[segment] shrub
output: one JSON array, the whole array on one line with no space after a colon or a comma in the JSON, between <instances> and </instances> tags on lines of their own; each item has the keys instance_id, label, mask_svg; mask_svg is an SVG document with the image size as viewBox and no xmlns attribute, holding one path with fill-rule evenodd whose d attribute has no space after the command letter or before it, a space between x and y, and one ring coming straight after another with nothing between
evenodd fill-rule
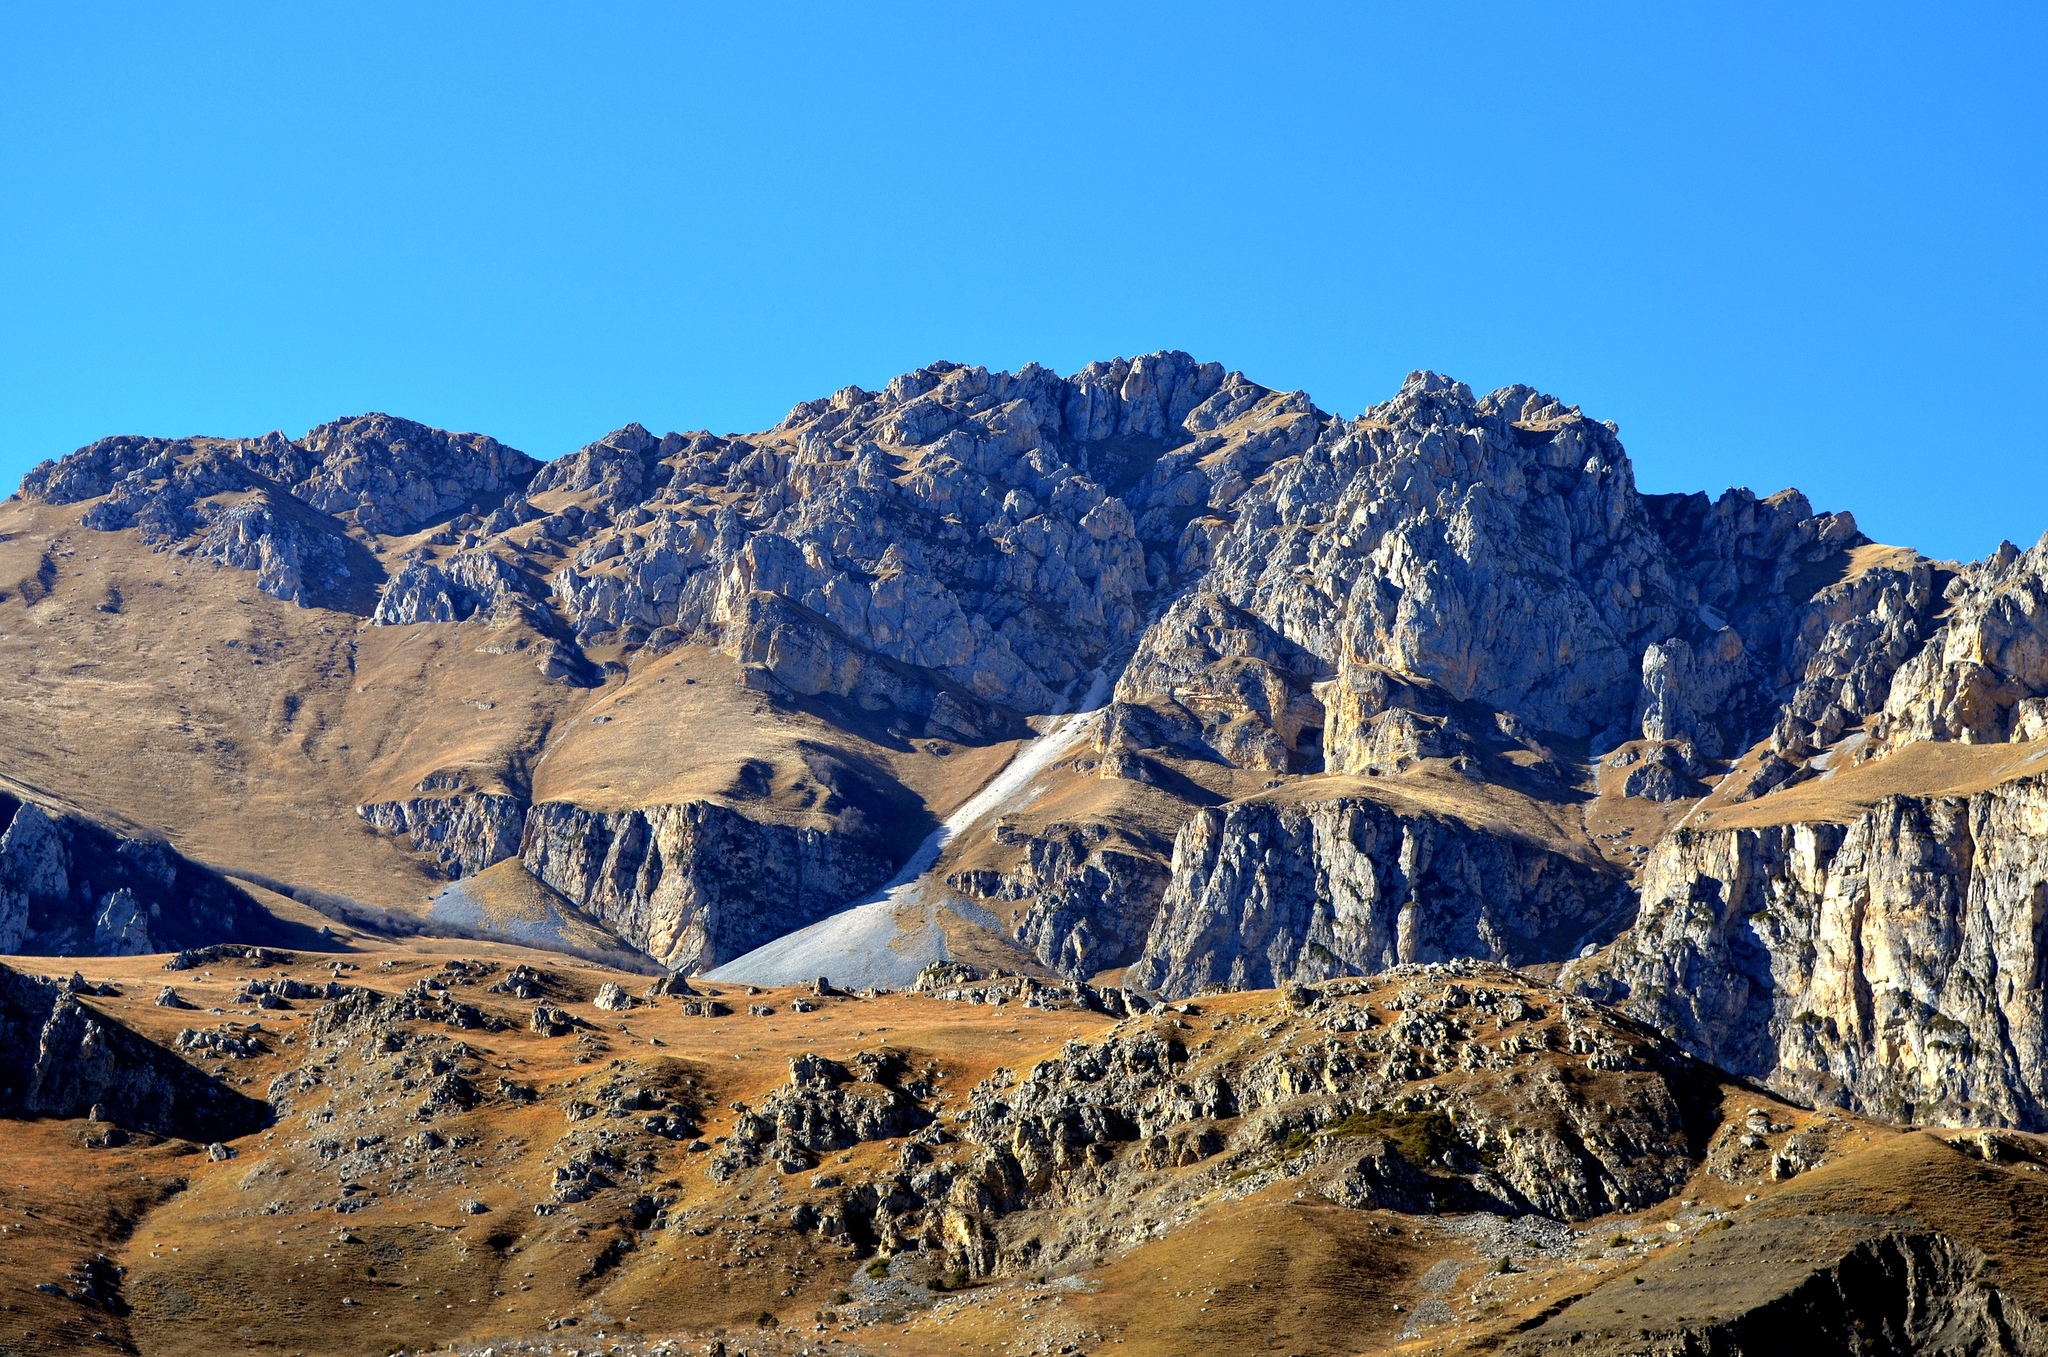
<instances>
[{"instance_id":1,"label":"shrub","mask_svg":"<svg viewBox=\"0 0 2048 1357\"><path fill-rule=\"evenodd\" d=\"M1441 1110L1408 1113L1387 1111L1371 1113L1354 1112L1325 1130L1323 1134L1328 1137L1380 1136L1395 1146L1405 1158L1418 1165L1431 1163L1460 1144L1452 1119Z\"/></svg>"}]
</instances>

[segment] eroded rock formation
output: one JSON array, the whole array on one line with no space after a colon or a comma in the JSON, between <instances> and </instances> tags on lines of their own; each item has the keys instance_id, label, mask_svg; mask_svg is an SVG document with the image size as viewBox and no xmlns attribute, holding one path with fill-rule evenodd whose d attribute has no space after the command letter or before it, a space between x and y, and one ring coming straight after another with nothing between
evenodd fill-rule
<instances>
[{"instance_id":1,"label":"eroded rock formation","mask_svg":"<svg viewBox=\"0 0 2048 1357\"><path fill-rule=\"evenodd\" d=\"M1365 796L1301 802L1256 800L1198 813L1181 832L1173 853L1172 879L1130 980L1165 994L1182 997L1210 985L1267 988L1283 981L1379 972L1401 964L1474 957L1516 964L1571 955L1585 942L1610 936L1630 918L1631 895L1619 874L1503 832L1470 826L1449 815L1399 810Z\"/></svg>"},{"instance_id":2,"label":"eroded rock formation","mask_svg":"<svg viewBox=\"0 0 2048 1357\"><path fill-rule=\"evenodd\" d=\"M894 871L894 861L874 837L753 821L718 803L699 801L606 813L558 802L542 802L528 816L522 854L531 873L630 943L676 971L704 970L814 921L877 885Z\"/></svg>"},{"instance_id":3,"label":"eroded rock formation","mask_svg":"<svg viewBox=\"0 0 2048 1357\"><path fill-rule=\"evenodd\" d=\"M2048 819L2048 786L2035 776L1966 797L1888 797L1847 824L1803 823L1719 831L1681 830L1654 848L1644 874L1640 917L1609 953L1575 968L1576 984L1668 1031L1703 1057L1804 1101L1855 1108L1894 1120L2048 1127L2048 1024L2044 1024L2042 900L2048 893L2048 859L2040 834Z\"/></svg>"},{"instance_id":4,"label":"eroded rock formation","mask_svg":"<svg viewBox=\"0 0 2048 1357\"><path fill-rule=\"evenodd\" d=\"M92 1118L122 1129L205 1142L231 1139L264 1126L269 1108L230 1089L139 1034L97 1012L62 985L0 966L0 1115L20 1117Z\"/></svg>"},{"instance_id":5,"label":"eroded rock formation","mask_svg":"<svg viewBox=\"0 0 2048 1357\"><path fill-rule=\"evenodd\" d=\"M186 859L162 840L121 833L64 807L16 795L0 785L0 953L55 955L140 955L236 939L271 942L280 931L274 920L241 890L213 872Z\"/></svg>"}]
</instances>

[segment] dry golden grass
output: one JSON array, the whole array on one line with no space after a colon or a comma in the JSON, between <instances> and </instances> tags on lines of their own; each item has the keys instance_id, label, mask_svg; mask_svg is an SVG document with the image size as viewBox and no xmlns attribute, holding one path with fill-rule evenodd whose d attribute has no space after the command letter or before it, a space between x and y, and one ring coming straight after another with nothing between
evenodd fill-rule
<instances>
[{"instance_id":1,"label":"dry golden grass","mask_svg":"<svg viewBox=\"0 0 2048 1357\"><path fill-rule=\"evenodd\" d=\"M1714 795L1704 800L1687 824L1696 829L1735 829L1809 821L1847 823L1890 795L1965 797L2014 779L2048 773L2048 746L2038 742L1974 745L1926 741L1907 745L1883 757L1784 788L1750 802L1732 804Z\"/></svg>"},{"instance_id":2,"label":"dry golden grass","mask_svg":"<svg viewBox=\"0 0 2048 1357\"><path fill-rule=\"evenodd\" d=\"M805 753L823 749L879 788L893 808L883 829L910 843L994 774L1015 748L869 738L815 714L771 703L741 687L734 662L701 646L678 649L587 690L545 680L535 667L535 634L478 623L375 627L348 613L295 607L258 592L254 575L149 550L131 533L97 533L78 526L79 506L0 503L0 770L102 818L152 828L192 857L391 908L416 912L438 883L405 845L372 832L354 812L358 803L411 797L428 774L450 774L477 791L566 799L607 810L699 797L728 801L756 818L814 823L825 794ZM46 551L57 574L53 591L32 601L12 582L37 576ZM755 761L767 768L766 786L740 772ZM387 560L415 539L393 539Z\"/></svg>"},{"instance_id":3,"label":"dry golden grass","mask_svg":"<svg viewBox=\"0 0 2048 1357\"><path fill-rule=\"evenodd\" d=\"M622 1230L586 1216L535 1217L529 1204L547 1197L547 1152L566 1127L553 1088L606 1070L576 1063L577 1044L524 1031L531 1003L487 994L479 984L457 996L520 1025L510 1032L455 1032L490 1066L543 1091L535 1107L496 1106L435 1121L443 1135L474 1137L475 1185L425 1203L394 1194L373 1210L345 1216L299 1209L265 1215L268 1197L302 1198L319 1166L291 1142L308 1132L290 1122L238 1142L239 1157L219 1164L175 1143L146 1150L85 1150L81 1125L1 1123L0 1179L75 1180L77 1211L111 1210L137 1164L173 1161L182 1188L149 1213L131 1238L80 1217L71 1253L121 1246L133 1339L148 1354L218 1354L224 1345L312 1353L361 1353L539 1330L551 1319L576 1314L588 1325L595 1289L583 1279ZM980 1013L916 996L822 1000L816 1013L789 1012L790 989L750 998L738 987L712 985L740 1012L724 1019L686 1018L672 999L617 1015L581 1009L605 1035L612 1059L683 1062L699 1085L707 1139L730 1129L732 1101L752 1103L786 1081L789 1058L810 1051L845 1060L883 1046L939 1067L948 1108L999 1065L1024 1066L1109 1025L1100 1015L1007 1007ZM749 1325L764 1309L793 1317L827 1306L854 1270L843 1251L778 1227L761 1256L735 1261L684 1231L661 1232L600 1298L603 1312L647 1330ZM299 1062L309 1001L283 1011L205 1013L227 1004L241 977L288 974L324 982L328 957L309 955L279 971L235 963L166 974L159 958L21 960L21 969L61 977L82 964L90 979L117 983L124 996L88 1002L161 1042L185 1027L256 1021L269 1035L271 1055L221 1065L244 1091L259 1096L274 1074ZM429 943L423 948L372 947L349 956L362 969L345 980L395 992L455 955L544 965L569 1003L584 1004L606 978L639 992L646 979L499 945ZM715 1203L737 1218L752 1209L703 1174L704 1160L677 1146L666 1152L661 1188L681 1209ZM70 1255L29 1256L0 1246L0 1303L43 1314L35 1283L61 1277ZM879 1142L851 1151L849 1173L892 1162L896 1146ZM150 1000L166 981L201 1011L157 1009ZM480 1217L457 1209L472 1194L494 1208ZM793 1265L806 1275L794 1298L782 1296ZM772 1004L774 1017L745 1016L748 1002ZM781 1215L807 1191L793 1178Z\"/></svg>"},{"instance_id":4,"label":"dry golden grass","mask_svg":"<svg viewBox=\"0 0 2048 1357\"><path fill-rule=\"evenodd\" d=\"M2048 1310L2048 1254L2037 1235L2048 1218L2048 1175L1970 1160L1935 1138L1841 1117L1831 1163L1780 1185L1701 1172L1678 1196L1645 1213L1584 1224L1588 1250L1568 1259L1520 1258L1507 1274L1477 1237L1430 1218L1344 1210L1283 1183L1245 1200L1214 1188L1186 1224L1063 1280L1013 1276L950 1294L890 1319L812 1333L867 1261L782 1223L800 1201L831 1202L802 1175L715 1183L682 1145L664 1147L649 1186L715 1228L630 1232L601 1204L540 1217L569 1088L610 1074L690 1085L707 1139L730 1129L732 1101L753 1104L785 1080L790 1057L811 1051L841 1060L883 1046L938 1069L942 1114L998 1067L1024 1068L1110 1025L1098 1014L948 1003L917 995L825 999L815 1013L790 1012L791 990L754 995L715 985L741 1013L716 1019L686 1017L673 1000L613 1015L586 1006L601 981L643 982L594 966L493 945L436 943L355 950L349 981L395 992L454 956L537 961L610 1048L581 1064L577 1042L511 1031L455 1033L483 1065L542 1092L535 1106L493 1104L432 1122L473 1166L465 1183L422 1195L392 1190L374 1208L344 1216L305 1205L328 1188L296 1118L236 1142L237 1158L217 1163L181 1142L88 1150L83 1123L9 1123L0 1146L0 1225L21 1226L30 1249L0 1241L1 1322L39 1337L13 1343L18 1352L70 1351L95 1328L145 1354L190 1357L232 1350L350 1354L542 1334L551 1322L578 1321L549 1335L565 1345L724 1331L772 1353L829 1336L844 1353L930 1354L1079 1346L1081 1351L1482 1352L1636 1274L1652 1286L1623 1292L1632 1305L1703 1307L1702 1277L1731 1305L1824 1262L1812 1231L1797 1236L1803 1262L1766 1250L1753 1278L1693 1266L1716 1239L1713 1211L1736 1222L1811 1219L1912 1220L1979 1244L2016 1300ZM123 996L88 1002L157 1039L212 1022L249 968L238 962L167 975L156 957L87 960L86 976L122 986ZM272 1054L219 1066L251 1094L304 1058L308 1002L241 1016L263 1023ZM125 1320L32 1291L98 1251L125 1267ZM1206 997L1196 1029L1231 1016L1229 1041L1256 1055L1252 1015L1276 1009L1270 993ZM1801 1131L1822 1119L1745 1089L1724 1088L1725 1123L1752 1106ZM896 1145L865 1143L825 1166L853 1181L893 1169ZM475 985L456 997L518 1021L531 1006ZM203 1011L158 1010L148 1000L168 980ZM1447 1308L1408 1340L1400 1333L1430 1296ZM328 957L303 954L285 973L324 980ZM24 967L57 976L79 964L58 958ZM774 1007L772 1016L744 1016L749 1000ZM474 1195L491 1209L471 1216L459 1204ZM776 1316L776 1332L755 1329L763 1311ZM1449 1269L1456 1284L1423 1282Z\"/></svg>"},{"instance_id":5,"label":"dry golden grass","mask_svg":"<svg viewBox=\"0 0 2048 1357\"><path fill-rule=\"evenodd\" d=\"M1542 800L1510 786L1473 780L1436 761L1425 761L1400 774L1374 777L1330 775L1301 778L1246 799L1298 804L1350 796L1375 801L1403 815L1438 815L1484 831L1520 840L1581 861L1594 862L1598 856L1587 841L1579 799Z\"/></svg>"}]
</instances>

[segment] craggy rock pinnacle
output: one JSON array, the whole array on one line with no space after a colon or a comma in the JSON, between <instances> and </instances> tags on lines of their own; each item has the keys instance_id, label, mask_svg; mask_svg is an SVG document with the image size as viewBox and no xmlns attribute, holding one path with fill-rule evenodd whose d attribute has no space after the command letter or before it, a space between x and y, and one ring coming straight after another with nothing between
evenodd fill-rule
<instances>
[{"instance_id":1,"label":"craggy rock pinnacle","mask_svg":"<svg viewBox=\"0 0 2048 1357\"><path fill-rule=\"evenodd\" d=\"M1429 682L1455 702L1477 702L1537 731L1621 739L1637 724L1653 740L1689 735L1732 753L1769 727L1770 696L1793 682L1777 659L1796 608L1784 591L1801 568L1863 541L1847 515L1813 515L1802 496L1642 497L1614 430L1523 386L1482 397L1434 373L1414 373L1394 399L1347 423L1329 423L1209 519L1206 573L1145 637L1118 690L1118 702L1153 707L1159 723L1238 766L1304 771L1372 762L1349 745L1369 728L1324 738L1327 708L1347 704L1375 668Z\"/></svg>"},{"instance_id":2,"label":"craggy rock pinnacle","mask_svg":"<svg viewBox=\"0 0 2048 1357\"><path fill-rule=\"evenodd\" d=\"M1979 743L2036 738L2048 729L2048 536L2042 542L2024 553L2007 543L1985 561L1966 568L1948 584L1944 597L1949 607L1943 624L1895 675L1872 741L1895 748L1920 739Z\"/></svg>"}]
</instances>

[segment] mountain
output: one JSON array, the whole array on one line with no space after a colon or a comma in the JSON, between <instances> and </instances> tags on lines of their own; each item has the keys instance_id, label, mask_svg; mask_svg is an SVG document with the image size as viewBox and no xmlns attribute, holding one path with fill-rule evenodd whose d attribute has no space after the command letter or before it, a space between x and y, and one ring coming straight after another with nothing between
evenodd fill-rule
<instances>
[{"instance_id":1,"label":"mountain","mask_svg":"<svg viewBox=\"0 0 2048 1357\"><path fill-rule=\"evenodd\" d=\"M914 1300L937 1345L985 1321L939 1286L1116 1273L1310 1191L1344 1215L1345 1269L1419 1266L1398 1324L1360 1347L1434 1335L1456 1308L1419 1254L1360 1221L1495 1220L1502 1257L1619 1265L1571 1230L1744 1186L1808 1204L1740 1218L1760 1250L1699 1299L1677 1273L1534 1300L1488 1346L1738 1352L1796 1310L1824 1345L1853 1330L1916 1352L1946 1332L1990 1352L2043 1350L2032 1273L1984 1283L1991 1236L1926 1204L1915 1174L2029 1183L2048 1118L2041 739L2048 731L2048 545L1955 564L1876 542L1798 493L1642 494L1616 428L1525 386L1483 394L1428 372L1353 419L1172 351L1057 373L932 364L872 392L849 386L754 434L616 432L555 461L377 413L263 438L109 438L31 471L0 525L0 950L117 959L208 947L269 947L384 968L302 1021L299 1051L256 1042L279 1117L364 1049L456 1026L470 1054L419 1052L477 1145L533 1135L519 1062L540 1061L561 1089L596 1076L540 1059L556 1028L590 1057L660 1026L653 1113L716 1131L699 1162L673 1136L576 1148L632 1221L577 1295L641 1294L635 1248L694 1265L681 1212L831 1177L803 1226L860 1263L915 1253L914 1289L861 1300L862 1325ZM978 1089L944 1113L888 1042L819 1056L735 1041L800 1003L849 1020L867 1003L928 1029L916 1054ZM456 955L488 969L528 1003L455 997ZM438 1203L429 1153L368 1201ZM280 1181L333 1159L277 1130L265 1144ZM508 1147L478 1160L510 1188L541 1163ZM1881 1300L1903 1275L1948 1279L1896 1314ZM789 1258L791 1297L840 1266ZM1735 1216L1671 1207L1683 1239ZM832 1168L876 1144L894 1176ZM998 1025L1027 1013L1069 1024L1026 1037ZM784 1298L728 1291L727 1320ZM705 1062L737 1054L745 1077L709 1079ZM412 1142L373 1115L350 1135Z\"/></svg>"}]
</instances>

